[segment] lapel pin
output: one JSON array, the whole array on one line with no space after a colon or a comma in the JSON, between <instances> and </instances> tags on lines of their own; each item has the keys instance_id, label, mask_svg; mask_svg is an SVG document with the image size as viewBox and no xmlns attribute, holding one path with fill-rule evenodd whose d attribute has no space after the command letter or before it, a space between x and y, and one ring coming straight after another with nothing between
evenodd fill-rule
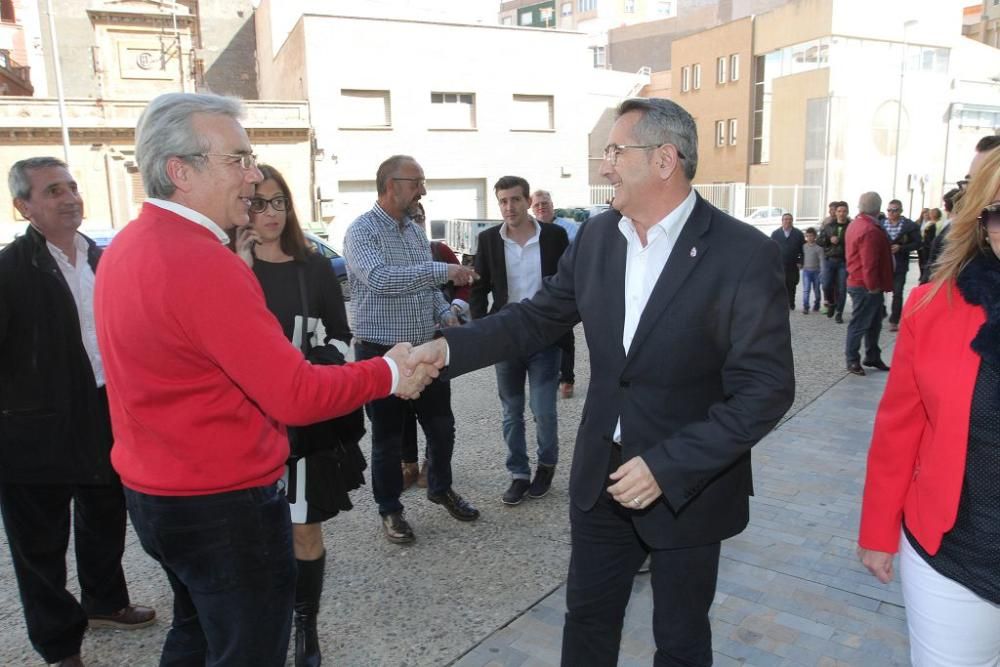
<instances>
[{"instance_id":1,"label":"lapel pin","mask_svg":"<svg viewBox=\"0 0 1000 667\"><path fill-rule=\"evenodd\" d=\"M697 256L697 251L695 247L692 247L690 251L690 257L694 258L695 257Z\"/></svg>"}]
</instances>

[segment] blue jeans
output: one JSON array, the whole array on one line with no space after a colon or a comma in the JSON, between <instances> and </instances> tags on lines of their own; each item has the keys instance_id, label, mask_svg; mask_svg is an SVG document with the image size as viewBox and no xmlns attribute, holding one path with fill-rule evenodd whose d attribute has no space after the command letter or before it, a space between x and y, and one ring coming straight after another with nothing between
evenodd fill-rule
<instances>
[{"instance_id":1,"label":"blue jeans","mask_svg":"<svg viewBox=\"0 0 1000 667\"><path fill-rule=\"evenodd\" d=\"M864 360L867 364L881 361L881 351L878 344L884 307L884 293L873 294L863 287L852 287L848 289L851 296L852 304L852 317L848 325L845 352L847 365L857 364L861 361L860 348L862 337L865 342L865 351Z\"/></svg>"},{"instance_id":2,"label":"blue jeans","mask_svg":"<svg viewBox=\"0 0 1000 667\"><path fill-rule=\"evenodd\" d=\"M365 409L371 423L372 452L371 457L372 491L381 516L404 510L400 498L403 488L401 465L405 426L411 410L415 413L427 439L428 477L428 494L441 495L452 487L451 461L455 437L455 421L450 402L450 383L438 378L425 388L419 397L411 402L391 396L368 403ZM383 355L389 347L359 340L355 345L355 357L358 361Z\"/></svg>"},{"instance_id":3,"label":"blue jeans","mask_svg":"<svg viewBox=\"0 0 1000 667\"><path fill-rule=\"evenodd\" d=\"M499 362L495 365L498 391L502 406L503 433L509 452L506 464L513 478L530 479L531 470L527 452L524 415L525 399L525 379L527 375L530 392L530 407L536 424L537 460L540 465L555 466L558 460L558 427L556 405L556 395L558 386L561 352L558 346L552 345L526 358Z\"/></svg>"},{"instance_id":4,"label":"blue jeans","mask_svg":"<svg viewBox=\"0 0 1000 667\"><path fill-rule=\"evenodd\" d=\"M823 289L826 302L835 306L836 313L843 314L846 303L847 291L846 283L847 277L846 261L842 258L827 258L825 279L823 283Z\"/></svg>"},{"instance_id":5,"label":"blue jeans","mask_svg":"<svg viewBox=\"0 0 1000 667\"><path fill-rule=\"evenodd\" d=\"M163 567L174 593L173 619L163 647L160 666L284 666L289 642L296 576L288 503L276 484L223 493L197 496L153 496L125 488L128 510L134 528L145 551Z\"/></svg>"},{"instance_id":6,"label":"blue jeans","mask_svg":"<svg viewBox=\"0 0 1000 667\"><path fill-rule=\"evenodd\" d=\"M819 283L820 270L816 269L802 269L803 285L803 291L802 295L803 301L803 308L808 311L810 307L810 294L814 294L814 302L817 309L820 303L820 281Z\"/></svg>"}]
</instances>

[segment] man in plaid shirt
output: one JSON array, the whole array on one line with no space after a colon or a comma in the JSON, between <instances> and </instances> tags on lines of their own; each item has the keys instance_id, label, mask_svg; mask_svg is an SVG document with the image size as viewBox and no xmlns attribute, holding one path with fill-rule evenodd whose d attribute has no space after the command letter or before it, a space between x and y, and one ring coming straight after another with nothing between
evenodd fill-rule
<instances>
[{"instance_id":1,"label":"man in plaid shirt","mask_svg":"<svg viewBox=\"0 0 1000 667\"><path fill-rule=\"evenodd\" d=\"M422 229L411 220L420 199L426 193L424 171L412 157L397 154L382 162L376 174L377 202L373 208L352 222L345 235L344 254L347 265L357 360L380 356L399 341L417 345L433 339L436 329L459 324L439 288L450 280L459 286L472 284L477 274L469 267L432 261L429 243ZM403 488L400 447L407 404L393 396L368 403L366 410L372 425L372 488L387 539L395 543L411 543L415 536L404 516L400 498ZM473 522L480 513L452 489L451 461L455 431L448 381L437 379L412 404L428 440L428 500L444 506L455 519Z\"/></svg>"}]
</instances>

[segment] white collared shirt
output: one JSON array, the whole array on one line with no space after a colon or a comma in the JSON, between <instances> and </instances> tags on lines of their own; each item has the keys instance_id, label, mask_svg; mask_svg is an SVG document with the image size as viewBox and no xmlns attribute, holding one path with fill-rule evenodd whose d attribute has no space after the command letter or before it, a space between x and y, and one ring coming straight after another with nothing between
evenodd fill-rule
<instances>
[{"instance_id":1,"label":"white collared shirt","mask_svg":"<svg viewBox=\"0 0 1000 667\"><path fill-rule=\"evenodd\" d=\"M203 226L211 231L215 234L222 244L230 244L230 239L228 235L219 225L203 214L190 208L176 202L154 198L148 198L146 202L166 210L170 211L195 223Z\"/></svg>"},{"instance_id":2,"label":"white collared shirt","mask_svg":"<svg viewBox=\"0 0 1000 667\"><path fill-rule=\"evenodd\" d=\"M534 235L522 246L507 236L507 222L501 226L499 234L504 243L505 264L507 273L508 303L516 303L532 297L542 288L542 278L540 248L540 238L541 226L536 220L532 219L535 231Z\"/></svg>"},{"instance_id":3,"label":"white collared shirt","mask_svg":"<svg viewBox=\"0 0 1000 667\"><path fill-rule=\"evenodd\" d=\"M697 201L693 188L684 200L663 219L647 231L645 247L641 242L632 220L624 215L617 225L627 243L625 278L625 315L623 331L623 346L626 356L629 351L644 309L683 228ZM614 440L620 443L621 433L620 416L614 432Z\"/></svg>"},{"instance_id":4,"label":"white collared shirt","mask_svg":"<svg viewBox=\"0 0 1000 667\"><path fill-rule=\"evenodd\" d=\"M94 293L95 275L88 262L89 243L78 233L74 235L75 265L63 251L50 242L46 241L47 248L57 264L71 292L77 309L82 341L93 371L97 387L102 387L105 383L103 363L97 342L94 312Z\"/></svg>"}]
</instances>

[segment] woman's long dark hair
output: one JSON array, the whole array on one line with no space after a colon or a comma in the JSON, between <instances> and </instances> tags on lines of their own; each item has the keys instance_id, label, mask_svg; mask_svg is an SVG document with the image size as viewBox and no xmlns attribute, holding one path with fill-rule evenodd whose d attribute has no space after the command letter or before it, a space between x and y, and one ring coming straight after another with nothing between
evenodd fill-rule
<instances>
[{"instance_id":1,"label":"woman's long dark hair","mask_svg":"<svg viewBox=\"0 0 1000 667\"><path fill-rule=\"evenodd\" d=\"M298 261L305 261L308 253L308 247L296 214L291 194L286 181L281 174L275 167L261 163L257 168L261 171L264 180L273 180L286 198L287 202L285 226L279 239L281 250Z\"/></svg>"}]
</instances>

